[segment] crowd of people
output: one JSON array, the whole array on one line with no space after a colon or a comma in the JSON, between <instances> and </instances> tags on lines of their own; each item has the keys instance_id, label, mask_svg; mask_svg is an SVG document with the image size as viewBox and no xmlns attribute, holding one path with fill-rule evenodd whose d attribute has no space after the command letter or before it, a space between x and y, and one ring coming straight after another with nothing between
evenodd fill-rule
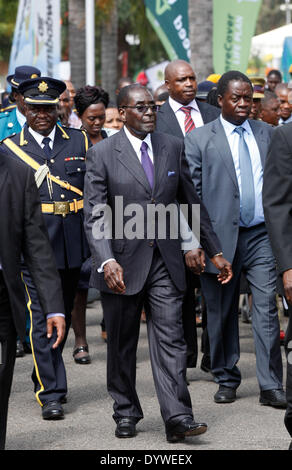
<instances>
[{"instance_id":1,"label":"crowd of people","mask_svg":"<svg viewBox=\"0 0 292 470\"><path fill-rule=\"evenodd\" d=\"M207 432L207 424L194 421L186 370L197 366L198 352L196 313L199 301L202 314L202 370L212 374L218 388L213 400L220 405L235 402L240 381L239 297L243 291L249 294L260 404L286 410L285 426L292 437L292 370L288 360L286 390L284 390L278 298L289 315L292 301L291 176L292 83L283 83L279 70L270 70L266 78L248 76L238 71L210 75L199 84L192 66L183 60L174 60L165 67L165 82L154 91L124 76L117 85L116 102L111 102L107 91L97 86L85 86L76 90L71 82L42 76L37 68L25 65L19 67L6 79L11 88L9 100L0 112L0 205L3 221L0 234L0 412L0 450L5 448L8 406L15 359L31 352L34 364L32 378L35 395L44 420L63 420L67 393L66 369L62 354L71 325L75 339L73 358L77 365L91 364L86 332L86 309L90 287L100 296L103 310L102 337L107 343L107 388L114 402L115 437L130 438L137 434L136 425L144 417L136 390L136 359L140 322L146 320L152 370L167 441L172 443ZM156 209L176 207L180 230L174 238L172 217L164 217L165 233L161 238ZM285 339L285 353L289 354L292 327L289 322ZM133 204L141 208L143 216L132 224ZM139 231L139 236L126 237L130 223ZM110 236L106 235L108 208L112 214ZM149 237L147 225L155 226ZM149 206L155 206L154 214L150 215ZM200 218L194 211L200 204ZM183 206L189 207L185 214L179 208Z\"/></svg>"}]
</instances>

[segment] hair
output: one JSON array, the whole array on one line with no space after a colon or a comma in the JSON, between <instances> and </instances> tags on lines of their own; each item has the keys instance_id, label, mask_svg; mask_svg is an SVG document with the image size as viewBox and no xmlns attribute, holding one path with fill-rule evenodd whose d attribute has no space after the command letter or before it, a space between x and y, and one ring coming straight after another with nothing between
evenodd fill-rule
<instances>
[{"instance_id":1,"label":"hair","mask_svg":"<svg viewBox=\"0 0 292 470\"><path fill-rule=\"evenodd\" d=\"M74 98L76 109L79 116L81 116L90 105L95 104L102 103L107 108L109 101L109 96L107 92L101 88L96 86L91 86L87 85L87 86L78 89Z\"/></svg>"},{"instance_id":2,"label":"hair","mask_svg":"<svg viewBox=\"0 0 292 470\"><path fill-rule=\"evenodd\" d=\"M271 100L278 100L276 93L268 91L265 91L264 96L265 97L261 99L261 106L262 108L266 108Z\"/></svg>"},{"instance_id":3,"label":"hair","mask_svg":"<svg viewBox=\"0 0 292 470\"><path fill-rule=\"evenodd\" d=\"M156 99L156 101L166 101L168 99L169 95L170 94L166 91L164 91L164 92L158 95Z\"/></svg>"},{"instance_id":4,"label":"hair","mask_svg":"<svg viewBox=\"0 0 292 470\"><path fill-rule=\"evenodd\" d=\"M282 75L280 71L276 69L272 69L272 71L271 69L267 75L267 79L268 78L272 75L276 75L280 80L281 82L282 80Z\"/></svg>"},{"instance_id":5,"label":"hair","mask_svg":"<svg viewBox=\"0 0 292 470\"><path fill-rule=\"evenodd\" d=\"M128 85L126 86L121 89L117 97L117 107L120 108L128 102L129 96L132 90L137 89L148 90L147 88L138 83L134 83L130 85Z\"/></svg>"},{"instance_id":6,"label":"hair","mask_svg":"<svg viewBox=\"0 0 292 470\"><path fill-rule=\"evenodd\" d=\"M207 103L213 106L220 108L219 104L218 103L218 93L217 86L214 86L209 92L207 96L206 103Z\"/></svg>"},{"instance_id":7,"label":"hair","mask_svg":"<svg viewBox=\"0 0 292 470\"><path fill-rule=\"evenodd\" d=\"M236 71L232 70L234 71L229 71L223 74L218 82L217 89L217 94L223 97L231 81L241 81L249 84L251 88L253 91L253 87L251 82L249 78L244 74L239 71Z\"/></svg>"}]
</instances>

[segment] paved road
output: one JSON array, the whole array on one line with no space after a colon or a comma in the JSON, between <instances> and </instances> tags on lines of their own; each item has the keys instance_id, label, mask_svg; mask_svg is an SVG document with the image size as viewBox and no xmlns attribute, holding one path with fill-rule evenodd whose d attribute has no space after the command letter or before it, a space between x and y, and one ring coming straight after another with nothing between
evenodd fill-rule
<instances>
[{"instance_id":1,"label":"paved road","mask_svg":"<svg viewBox=\"0 0 292 470\"><path fill-rule=\"evenodd\" d=\"M269 450L286 450L291 442L283 424L284 411L259 405L259 392L255 372L255 359L251 326L240 323L241 358L239 365L242 372L243 380L238 392L238 400L232 404L215 404L212 398L218 387L212 380L212 376L203 372L199 369L189 369L190 390L196 420L208 422L208 432L201 436L186 439L184 443L170 444L166 442L150 368L145 324L141 324L141 329L137 363L137 387L145 418L137 425L138 435L133 439L120 440L114 437L115 426L112 417L112 401L106 391L106 345L100 337L101 303L97 301L87 307L87 333L92 361L90 365L76 365L72 358L74 335L71 330L64 353L68 379L68 402L65 406L66 418L61 421L44 421L41 417L41 410L34 397L30 377L32 366L32 359L30 355L17 359L9 411L7 446L8 450L124 450L142 450L151 451L158 450L187 451L217 449L222 450Z\"/></svg>"}]
</instances>

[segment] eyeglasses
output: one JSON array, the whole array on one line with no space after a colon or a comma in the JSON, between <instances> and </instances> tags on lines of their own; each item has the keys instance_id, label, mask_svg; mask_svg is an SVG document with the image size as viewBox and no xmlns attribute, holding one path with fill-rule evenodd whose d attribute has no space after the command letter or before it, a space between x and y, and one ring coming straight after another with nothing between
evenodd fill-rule
<instances>
[{"instance_id":1,"label":"eyeglasses","mask_svg":"<svg viewBox=\"0 0 292 470\"><path fill-rule=\"evenodd\" d=\"M125 105L121 107L123 108L127 108L136 109L139 113L144 114L146 113L149 108L152 112L156 112L159 110L159 106L158 106L155 104L150 104L148 105L143 105L129 106Z\"/></svg>"}]
</instances>

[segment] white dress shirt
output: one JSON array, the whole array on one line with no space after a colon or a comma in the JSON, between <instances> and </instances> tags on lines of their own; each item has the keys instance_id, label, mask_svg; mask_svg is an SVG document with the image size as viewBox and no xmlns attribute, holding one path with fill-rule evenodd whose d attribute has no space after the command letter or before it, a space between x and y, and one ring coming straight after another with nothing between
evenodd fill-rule
<instances>
[{"instance_id":1,"label":"white dress shirt","mask_svg":"<svg viewBox=\"0 0 292 470\"><path fill-rule=\"evenodd\" d=\"M169 97L169 104L175 115L177 119L181 129L183 133L184 136L185 134L185 126L184 124L186 115L185 112L181 110L182 104L174 100L173 98ZM195 125L196 129L198 127L202 127L204 124L198 105L195 99L194 100L190 102L187 106L191 107L191 116Z\"/></svg>"},{"instance_id":2,"label":"white dress shirt","mask_svg":"<svg viewBox=\"0 0 292 470\"><path fill-rule=\"evenodd\" d=\"M264 216L262 200L263 170L259 151L257 143L249 123L247 120L240 126L244 128L246 132L243 133L245 141L248 147L251 159L254 181L255 209L254 218L249 225L250 227L264 222ZM236 174L240 193L240 211L242 207L241 198L242 198L241 181L238 147L240 137L238 133L233 131L238 127L227 121L220 114L220 119L224 129L230 148L233 159ZM241 221L240 222L240 226L245 226Z\"/></svg>"},{"instance_id":3,"label":"white dress shirt","mask_svg":"<svg viewBox=\"0 0 292 470\"><path fill-rule=\"evenodd\" d=\"M44 148L43 140L45 137L45 136L42 135L33 130L30 126L28 129L30 133L41 147L42 148ZM50 134L47 136L46 137L48 137L51 139L49 143L50 148L53 149L54 137L55 139L56 126L54 126L54 127Z\"/></svg>"},{"instance_id":4,"label":"white dress shirt","mask_svg":"<svg viewBox=\"0 0 292 470\"><path fill-rule=\"evenodd\" d=\"M26 118L18 109L17 107L16 110L16 117L20 126L22 127L24 126L26 122Z\"/></svg>"}]
</instances>

